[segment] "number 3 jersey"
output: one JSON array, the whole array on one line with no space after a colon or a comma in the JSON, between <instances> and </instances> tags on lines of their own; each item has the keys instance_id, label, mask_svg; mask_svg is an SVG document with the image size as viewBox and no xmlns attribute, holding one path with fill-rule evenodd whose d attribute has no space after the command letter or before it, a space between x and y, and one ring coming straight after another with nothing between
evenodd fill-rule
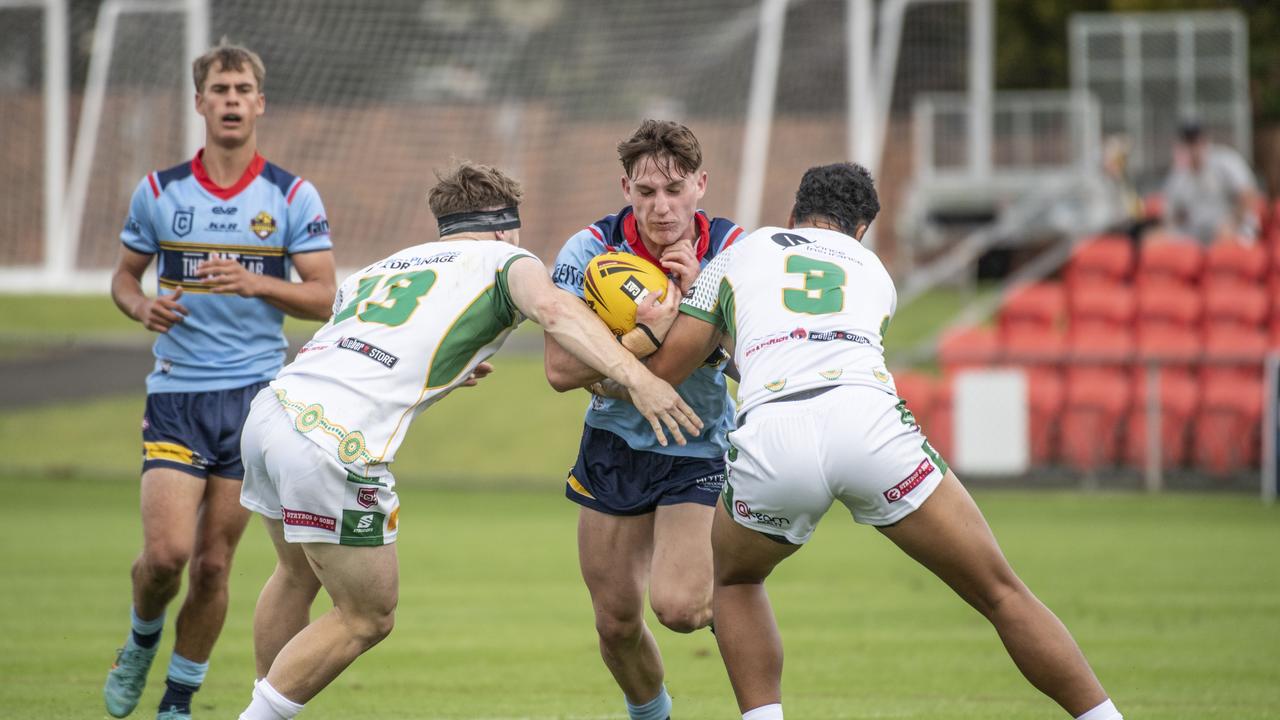
<instances>
[{"instance_id":1,"label":"number 3 jersey","mask_svg":"<svg viewBox=\"0 0 1280 720\"><path fill-rule=\"evenodd\" d=\"M764 227L747 236L709 264L680 308L681 312L716 325L734 340L734 360L740 372L738 419L759 403L818 387L843 384L866 385L895 393L892 379L884 364L883 336L896 307L896 291L891 278L876 255L848 235L826 229Z\"/></svg>"},{"instance_id":2,"label":"number 3 jersey","mask_svg":"<svg viewBox=\"0 0 1280 720\"><path fill-rule=\"evenodd\" d=\"M476 365L495 353L522 318L510 297L506 272L517 259L537 257L510 244L496 241L431 242L408 248L348 276L337 291L333 316L269 384L297 429L359 475L370 475L369 466L391 462L413 418L467 379Z\"/></svg>"}]
</instances>

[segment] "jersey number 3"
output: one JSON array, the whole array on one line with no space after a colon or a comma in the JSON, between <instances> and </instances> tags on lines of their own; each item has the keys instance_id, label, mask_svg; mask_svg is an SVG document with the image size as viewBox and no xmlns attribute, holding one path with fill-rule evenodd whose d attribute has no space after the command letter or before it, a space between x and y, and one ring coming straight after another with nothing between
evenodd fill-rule
<instances>
[{"instance_id":1,"label":"jersey number 3","mask_svg":"<svg viewBox=\"0 0 1280 720\"><path fill-rule=\"evenodd\" d=\"M422 297L430 290L436 279L436 274L432 269L389 275L378 275L361 278L355 299L334 316L333 324L339 323L355 315L360 321L396 326L405 323L417 308ZM371 299L380 290L381 299Z\"/></svg>"},{"instance_id":2,"label":"jersey number 3","mask_svg":"<svg viewBox=\"0 0 1280 720\"><path fill-rule=\"evenodd\" d=\"M846 281L846 273L842 268L833 263L813 259L800 255L789 255L786 260L785 271L792 274L804 274L804 289L793 288L783 289L783 302L785 307L794 312L814 315L838 312L843 309L844 299L843 287Z\"/></svg>"}]
</instances>

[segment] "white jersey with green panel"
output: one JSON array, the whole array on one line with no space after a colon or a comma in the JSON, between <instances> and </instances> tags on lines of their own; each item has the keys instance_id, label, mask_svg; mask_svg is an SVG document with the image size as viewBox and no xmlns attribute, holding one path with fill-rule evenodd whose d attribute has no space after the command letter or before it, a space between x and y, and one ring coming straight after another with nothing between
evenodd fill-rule
<instances>
[{"instance_id":1,"label":"white jersey with green panel","mask_svg":"<svg viewBox=\"0 0 1280 720\"><path fill-rule=\"evenodd\" d=\"M883 335L896 308L896 292L892 279L876 255L847 234L825 229L764 227L750 234L716 258L702 271L695 288L681 305L681 312L717 325L734 340L734 359L740 373L738 419L760 403L814 388L837 385L867 385L895 394L892 378L885 367Z\"/></svg>"},{"instance_id":2,"label":"white jersey with green panel","mask_svg":"<svg viewBox=\"0 0 1280 720\"><path fill-rule=\"evenodd\" d=\"M337 291L333 316L270 384L281 404L294 419L294 427L359 475L370 475L369 467L391 462L414 417L467 379L476 365L494 354L523 318L510 298L506 271L517 259L537 257L512 245L496 241L430 242L408 248L348 276Z\"/></svg>"}]
</instances>

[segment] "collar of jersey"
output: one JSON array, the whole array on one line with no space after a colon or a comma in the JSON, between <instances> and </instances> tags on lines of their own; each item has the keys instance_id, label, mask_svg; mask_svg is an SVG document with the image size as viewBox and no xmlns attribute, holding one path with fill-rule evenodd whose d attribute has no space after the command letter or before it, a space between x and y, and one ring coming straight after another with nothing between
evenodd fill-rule
<instances>
[{"instance_id":1,"label":"collar of jersey","mask_svg":"<svg viewBox=\"0 0 1280 720\"><path fill-rule=\"evenodd\" d=\"M623 237L634 254L661 268L659 261L651 254L639 235L637 221L633 211L628 206L622 224ZM698 210L695 214L695 220L697 239L695 247L696 258L700 263L708 251L710 246L710 221L703 211Z\"/></svg>"},{"instance_id":2,"label":"collar of jersey","mask_svg":"<svg viewBox=\"0 0 1280 720\"><path fill-rule=\"evenodd\" d=\"M202 187L218 198L225 200L232 198L244 189L260 174L266 163L265 159L255 151L253 158L244 172L234 185L225 188L217 185L210 177L202 161L204 149L201 148L191 162L193 175Z\"/></svg>"}]
</instances>

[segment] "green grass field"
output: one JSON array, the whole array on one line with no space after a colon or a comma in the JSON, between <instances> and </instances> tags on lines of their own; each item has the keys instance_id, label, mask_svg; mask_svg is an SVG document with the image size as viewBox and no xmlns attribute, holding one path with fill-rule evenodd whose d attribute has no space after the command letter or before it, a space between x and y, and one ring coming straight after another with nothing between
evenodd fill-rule
<instances>
[{"instance_id":1,"label":"green grass field","mask_svg":"<svg viewBox=\"0 0 1280 720\"><path fill-rule=\"evenodd\" d=\"M562 498L562 478L575 453L585 393L555 394L542 379L540 357L498 355L498 372L477 388L459 391L416 421L395 465L403 506L400 537L401 601L396 630L310 705L302 718L624 718L619 693L598 657L588 598L577 571L574 506ZM1251 496L1175 494L1160 496L979 490L975 491L1005 549L1025 579L1071 628L1120 706L1129 718L1273 718L1280 703L1280 509L1263 507ZM0 486L10 506L0 554L0 719L104 718L100 686L128 625L129 565L141 545L137 514L138 424L143 404L140 368L137 394L0 413ZM870 529L854 525L838 507L828 517L811 545L782 567L770 584L788 651L783 691L791 718L1060 718L1066 716L1021 679L987 623ZM243 541L233 576L231 608L208 680L196 700L197 719L234 718L248 701L253 677L250 630L253 602L273 563L265 533L255 520ZM655 625L679 719L738 717L711 634L677 635ZM56 300L63 308L41 320L25 300L0 299L0 336L83 339L88 330L121 338L137 331L114 321L108 300ZM149 719L161 692L176 603L149 688L135 717ZM904 335L933 323L906 313L894 327Z\"/></svg>"},{"instance_id":2,"label":"green grass field","mask_svg":"<svg viewBox=\"0 0 1280 720\"><path fill-rule=\"evenodd\" d=\"M1003 491L979 493L979 500L1022 576L1070 627L1129 718L1271 718L1280 702L1275 666L1280 659L1280 534L1276 513L1242 497L1087 495ZM576 570L573 509L550 477L545 482L503 489L461 490L408 482L402 486L401 601L396 630L310 705L303 718L623 718L617 692L596 653L589 602ZM811 545L782 567L770 584L787 647L784 689L790 718L1058 718L1064 716L1019 677L987 623L874 532L833 511ZM99 685L127 626L129 564L138 548L136 484L131 477L59 480L7 476L0 487L18 508L24 497L46 512L8 512L0 637L0 718L103 718ZM253 602L272 565L269 544L256 521L243 541L234 572L230 614L204 690L197 697L198 718L234 718L248 699L253 676L250 636ZM710 633L683 636L657 629L679 718L736 718L732 697ZM141 709L153 708L163 687L160 660Z\"/></svg>"}]
</instances>

